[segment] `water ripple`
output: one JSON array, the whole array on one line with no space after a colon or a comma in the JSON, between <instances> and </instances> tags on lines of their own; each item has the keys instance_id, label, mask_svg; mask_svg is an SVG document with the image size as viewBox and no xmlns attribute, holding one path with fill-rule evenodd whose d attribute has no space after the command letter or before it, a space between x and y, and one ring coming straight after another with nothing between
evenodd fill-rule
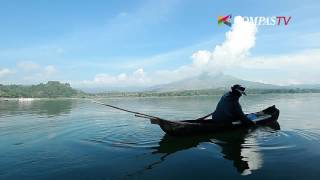
<instances>
[{"instance_id":1,"label":"water ripple","mask_svg":"<svg viewBox=\"0 0 320 180\"><path fill-rule=\"evenodd\" d=\"M115 147L141 148L146 148L155 146L158 142L160 137L156 135L152 129L144 127L139 127L133 128L127 124L121 124L117 125L109 126L107 128L103 128L94 136L83 140L87 141L102 144L109 145Z\"/></svg>"}]
</instances>

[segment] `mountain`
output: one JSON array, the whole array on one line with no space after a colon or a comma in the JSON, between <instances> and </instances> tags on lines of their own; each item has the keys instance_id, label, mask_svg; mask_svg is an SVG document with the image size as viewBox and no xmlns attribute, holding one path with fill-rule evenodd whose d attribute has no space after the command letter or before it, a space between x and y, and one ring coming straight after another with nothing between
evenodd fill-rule
<instances>
[{"instance_id":1,"label":"mountain","mask_svg":"<svg viewBox=\"0 0 320 180\"><path fill-rule=\"evenodd\" d=\"M165 84L154 86L148 89L148 91L167 92L173 91L192 90L214 89L228 89L234 84L240 84L248 88L255 89L278 89L283 87L275 85L270 84L266 84L262 83L249 81L240 79L232 76L221 73L215 74L203 73L203 74L185 79Z\"/></svg>"}]
</instances>

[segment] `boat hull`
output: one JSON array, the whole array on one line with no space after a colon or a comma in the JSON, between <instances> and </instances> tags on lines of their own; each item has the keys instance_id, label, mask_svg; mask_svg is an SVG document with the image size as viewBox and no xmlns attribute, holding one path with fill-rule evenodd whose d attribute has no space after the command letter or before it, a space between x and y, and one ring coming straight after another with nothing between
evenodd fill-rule
<instances>
[{"instance_id":1,"label":"boat hull","mask_svg":"<svg viewBox=\"0 0 320 180\"><path fill-rule=\"evenodd\" d=\"M170 135L177 136L189 135L196 134L205 134L217 132L242 128L249 128L245 125L240 122L241 121L231 124L222 124L214 122L212 119L202 120L192 120L174 121L159 119L150 119L152 124L158 124L164 132ZM277 124L278 119L280 111L275 106L271 106L259 112L253 113L257 118L256 122L256 126L265 126L265 125L269 126L273 124Z\"/></svg>"}]
</instances>

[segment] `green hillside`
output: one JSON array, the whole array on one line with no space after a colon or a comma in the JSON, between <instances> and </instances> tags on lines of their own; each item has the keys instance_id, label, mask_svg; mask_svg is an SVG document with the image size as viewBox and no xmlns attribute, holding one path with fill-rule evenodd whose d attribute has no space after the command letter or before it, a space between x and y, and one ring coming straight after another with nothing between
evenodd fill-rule
<instances>
[{"instance_id":1,"label":"green hillside","mask_svg":"<svg viewBox=\"0 0 320 180\"><path fill-rule=\"evenodd\" d=\"M44 84L43 83L36 85L1 85L0 83L0 97L15 98L24 97L45 98L67 97L72 97L79 94L80 92L74 89L67 83L61 83L57 81L50 81Z\"/></svg>"}]
</instances>

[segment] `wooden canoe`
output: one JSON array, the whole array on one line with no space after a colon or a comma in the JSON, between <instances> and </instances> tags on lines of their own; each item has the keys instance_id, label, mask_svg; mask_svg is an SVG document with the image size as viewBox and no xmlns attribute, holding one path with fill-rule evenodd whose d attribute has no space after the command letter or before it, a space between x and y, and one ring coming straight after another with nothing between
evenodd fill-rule
<instances>
[{"instance_id":1,"label":"wooden canoe","mask_svg":"<svg viewBox=\"0 0 320 180\"><path fill-rule=\"evenodd\" d=\"M212 119L200 120L194 120L172 121L155 118L150 119L152 124L158 124L164 132L170 135L177 136L197 134L205 134L212 133L220 131L230 130L247 127L239 121L231 124L222 124L214 122ZM258 112L253 113L256 117L255 121L257 126L270 125L276 123L279 116L279 110L274 105Z\"/></svg>"}]
</instances>

